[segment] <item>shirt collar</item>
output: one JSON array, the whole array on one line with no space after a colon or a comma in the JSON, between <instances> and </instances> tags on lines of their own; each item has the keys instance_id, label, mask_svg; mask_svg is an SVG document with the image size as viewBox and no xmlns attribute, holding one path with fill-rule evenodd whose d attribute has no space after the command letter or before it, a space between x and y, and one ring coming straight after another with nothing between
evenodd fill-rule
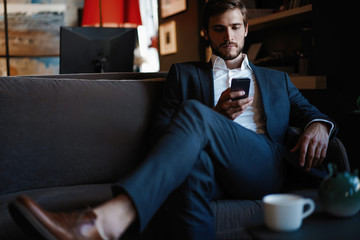
<instances>
[{"instance_id":1,"label":"shirt collar","mask_svg":"<svg viewBox=\"0 0 360 240\"><path fill-rule=\"evenodd\" d=\"M211 60L213 67L213 69L217 68L218 69L224 69L231 70L229 69L228 69L224 60L220 57L214 54L212 54ZM242 53L244 58L240 67L236 69L241 70L249 69L252 70L250 66L248 58L246 54Z\"/></svg>"}]
</instances>

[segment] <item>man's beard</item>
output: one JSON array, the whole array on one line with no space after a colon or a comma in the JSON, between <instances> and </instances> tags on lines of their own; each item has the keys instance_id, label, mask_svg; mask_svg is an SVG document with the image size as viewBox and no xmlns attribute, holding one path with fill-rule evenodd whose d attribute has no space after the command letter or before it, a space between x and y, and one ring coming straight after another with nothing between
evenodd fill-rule
<instances>
[{"instance_id":1,"label":"man's beard","mask_svg":"<svg viewBox=\"0 0 360 240\"><path fill-rule=\"evenodd\" d=\"M238 57L242 52L244 47L239 48L237 43L231 42L225 41L227 42L222 43L219 47L214 46L210 40L210 44L213 54L220 57L225 60L232 60ZM236 51L234 54L228 53L223 54L219 49L223 47L223 46L230 45L230 44L234 45L236 47Z\"/></svg>"}]
</instances>

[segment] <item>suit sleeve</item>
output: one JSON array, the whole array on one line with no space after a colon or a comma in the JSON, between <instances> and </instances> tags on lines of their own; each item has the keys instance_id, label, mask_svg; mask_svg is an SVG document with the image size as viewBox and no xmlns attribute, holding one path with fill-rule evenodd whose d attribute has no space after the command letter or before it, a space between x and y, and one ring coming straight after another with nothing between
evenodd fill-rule
<instances>
[{"instance_id":1,"label":"suit sleeve","mask_svg":"<svg viewBox=\"0 0 360 240\"><path fill-rule=\"evenodd\" d=\"M285 77L287 85L289 98L291 106L290 113L290 126L298 127L303 130L313 121L320 121L324 120L324 122L331 122L333 125L332 132L331 130L332 136L336 133L337 129L335 122L327 116L319 111L315 106L311 105L308 101L291 82L289 76L285 72Z\"/></svg>"},{"instance_id":2,"label":"suit sleeve","mask_svg":"<svg viewBox=\"0 0 360 240\"><path fill-rule=\"evenodd\" d=\"M164 86L161 100L157 110L157 112L152 125L152 139L155 140L159 138L162 134L166 128L169 124L172 118L179 108L183 100L181 93L181 86L179 78L179 72L176 64L171 66L171 67L167 76Z\"/></svg>"}]
</instances>

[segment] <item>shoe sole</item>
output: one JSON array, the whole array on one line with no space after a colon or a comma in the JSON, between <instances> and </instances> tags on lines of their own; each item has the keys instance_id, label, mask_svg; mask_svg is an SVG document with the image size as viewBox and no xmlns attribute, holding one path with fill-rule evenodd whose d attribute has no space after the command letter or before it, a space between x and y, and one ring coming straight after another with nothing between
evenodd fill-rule
<instances>
[{"instance_id":1,"label":"shoe sole","mask_svg":"<svg viewBox=\"0 0 360 240\"><path fill-rule=\"evenodd\" d=\"M38 239L53 240L57 240L57 238L46 228L44 226L27 208L23 206L24 205L16 200L9 204L9 211L16 224L22 228L26 233L30 234Z\"/></svg>"}]
</instances>

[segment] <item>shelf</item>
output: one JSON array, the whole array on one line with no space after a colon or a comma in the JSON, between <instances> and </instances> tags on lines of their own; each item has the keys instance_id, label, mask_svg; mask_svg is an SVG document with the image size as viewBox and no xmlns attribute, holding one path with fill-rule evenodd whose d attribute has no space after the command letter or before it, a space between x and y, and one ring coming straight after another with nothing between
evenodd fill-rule
<instances>
[{"instance_id":1,"label":"shelf","mask_svg":"<svg viewBox=\"0 0 360 240\"><path fill-rule=\"evenodd\" d=\"M290 24L290 23L303 21L307 19L311 16L312 10L312 4L309 4L304 6L284 11L271 14L261 17L251 19L248 21L249 27L249 31L256 31L271 27L278 26L286 24Z\"/></svg>"},{"instance_id":2,"label":"shelf","mask_svg":"<svg viewBox=\"0 0 360 240\"><path fill-rule=\"evenodd\" d=\"M316 76L298 75L290 75L291 82L299 89L326 89L327 87L327 83L326 76Z\"/></svg>"},{"instance_id":3,"label":"shelf","mask_svg":"<svg viewBox=\"0 0 360 240\"><path fill-rule=\"evenodd\" d=\"M55 57L59 57L59 54L46 54L48 55L42 54L33 54L31 55L9 55L10 59L15 58L44 58ZM6 58L6 55L0 55L0 58Z\"/></svg>"}]
</instances>

